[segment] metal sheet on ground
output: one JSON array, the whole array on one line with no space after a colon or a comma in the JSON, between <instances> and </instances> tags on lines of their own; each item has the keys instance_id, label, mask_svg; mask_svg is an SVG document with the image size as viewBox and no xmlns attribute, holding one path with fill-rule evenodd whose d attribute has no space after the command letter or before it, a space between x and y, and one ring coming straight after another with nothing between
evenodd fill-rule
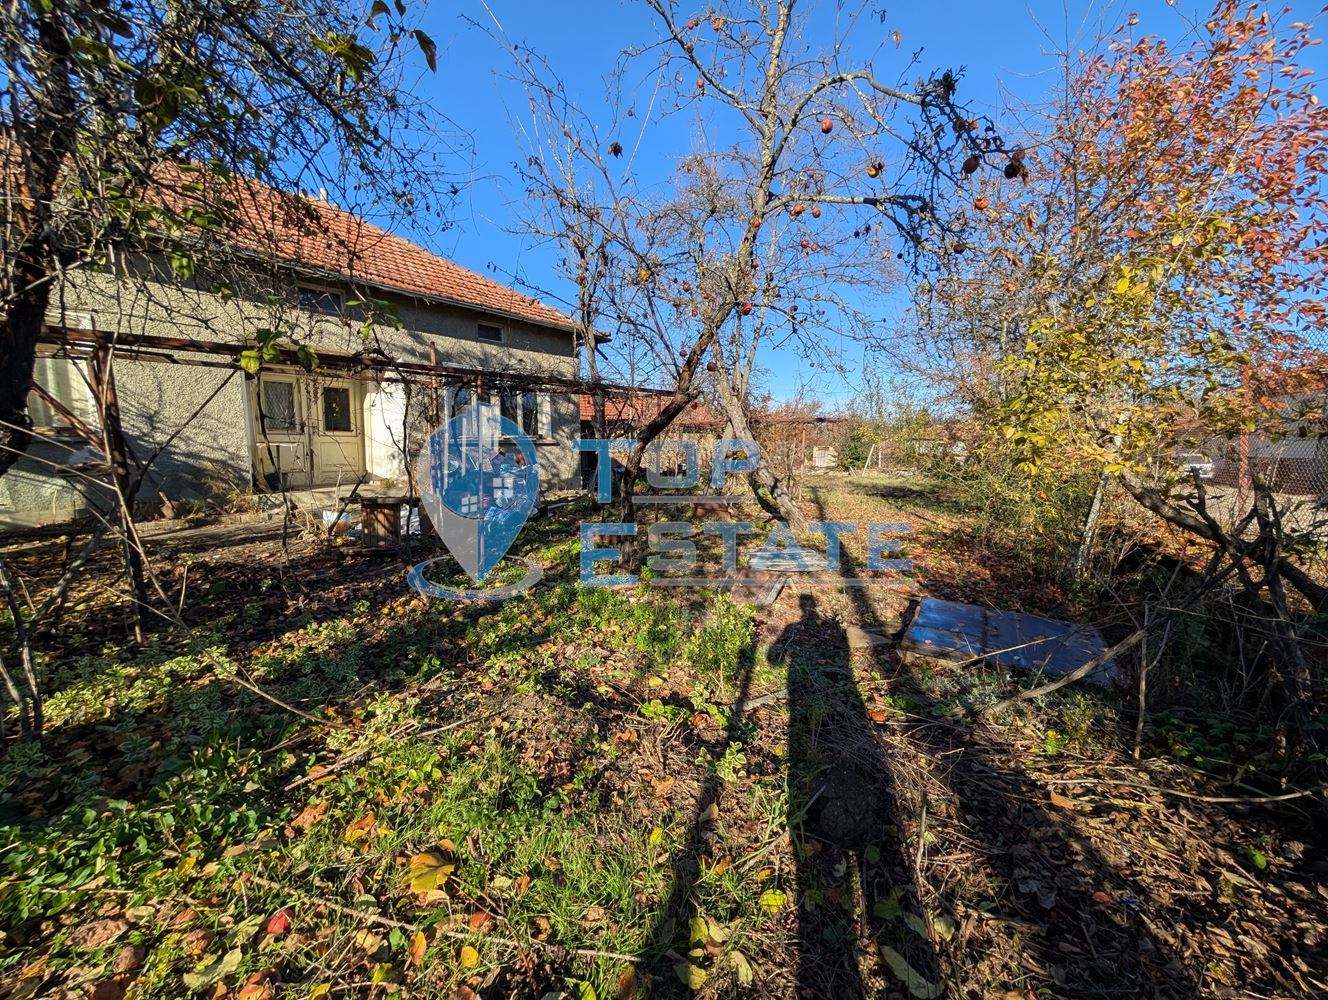
<instances>
[{"instance_id":1,"label":"metal sheet on ground","mask_svg":"<svg viewBox=\"0 0 1328 1000\"><path fill-rule=\"evenodd\" d=\"M994 609L925 597L920 604L913 622L906 631L900 644L901 652L911 656L954 661L966 661L979 658L1006 668L1061 677L1104 652L1106 647L1101 633L1095 626L1058 620L1019 612ZM1108 686L1116 681L1118 674L1115 664L1109 661L1087 678L1091 682Z\"/></svg>"},{"instance_id":2,"label":"metal sheet on ground","mask_svg":"<svg viewBox=\"0 0 1328 1000\"><path fill-rule=\"evenodd\" d=\"M990 611L987 617L987 629L984 641L987 657L990 661L1009 668L1042 673L1054 678L1063 676L1104 652L1106 647L1100 632L1095 627L1010 611ZM1105 664L1086 679L1096 683L1111 683L1115 678L1115 664Z\"/></svg>"}]
</instances>

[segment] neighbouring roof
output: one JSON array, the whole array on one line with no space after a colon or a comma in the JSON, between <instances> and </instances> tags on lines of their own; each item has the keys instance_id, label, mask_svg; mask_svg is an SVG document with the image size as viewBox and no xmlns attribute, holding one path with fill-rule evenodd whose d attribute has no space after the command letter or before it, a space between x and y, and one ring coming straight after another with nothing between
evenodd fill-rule
<instances>
[{"instance_id":1,"label":"neighbouring roof","mask_svg":"<svg viewBox=\"0 0 1328 1000\"><path fill-rule=\"evenodd\" d=\"M561 311L509 287L448 260L326 201L276 190L250 178L231 179L222 195L232 202L239 224L223 237L231 243L264 256L351 282L388 289L570 332L575 329L573 321ZM172 168L162 169L164 198L177 211L190 199L186 186L212 182L208 174Z\"/></svg>"},{"instance_id":2,"label":"neighbouring roof","mask_svg":"<svg viewBox=\"0 0 1328 1000\"><path fill-rule=\"evenodd\" d=\"M643 425L655 417L668 402L668 397L656 394L637 394L632 396L608 395L605 399L605 417L607 422L613 424L629 423L634 426ZM724 423L724 418L699 402L693 402L674 421L675 426L714 426ZM592 394L582 394L580 401L580 420L591 421L594 416L594 400Z\"/></svg>"}]
</instances>

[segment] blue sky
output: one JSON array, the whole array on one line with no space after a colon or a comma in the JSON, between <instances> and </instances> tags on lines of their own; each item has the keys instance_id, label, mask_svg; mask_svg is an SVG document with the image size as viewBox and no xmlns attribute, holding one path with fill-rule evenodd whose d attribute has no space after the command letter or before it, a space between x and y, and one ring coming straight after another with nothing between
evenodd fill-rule
<instances>
[{"instance_id":1,"label":"blue sky","mask_svg":"<svg viewBox=\"0 0 1328 1000\"><path fill-rule=\"evenodd\" d=\"M419 91L472 137L474 159L464 166L465 187L448 231L406 233L461 264L506 282L516 272L534 284L560 291L553 273L554 250L519 230L518 205L524 194L511 165L525 155L511 125L525 116L521 88L504 78L507 57L478 26L498 21L509 36L544 53L580 106L591 111L605 106L605 80L623 49L655 41L658 29L643 3L499 0L436 2L424 14L423 25L439 45L438 72L422 79ZM1171 7L1163 0L1136 0L1127 3L1039 0L1030 3L909 0L868 5L855 30L871 49L892 31L900 31L899 67L908 55L921 48L920 66L925 70L964 67L961 95L978 110L996 114L1008 102L1035 101L1053 88L1056 72L1055 49L1083 47L1101 31L1137 12L1141 24L1134 30L1178 38L1206 8L1181 0ZM834 408L854 394L855 380L812 370L793 352L768 352L762 359L766 387L778 397L790 397L802 387ZM651 150L659 155L639 159L641 170L656 170L660 180L688 145L687 121L675 119L653 130ZM839 7L830 0L808 3L828 41ZM1301 20L1313 22L1320 6L1292 0ZM875 66L888 77L895 48L883 48ZM1311 66L1321 75L1328 69L1328 58L1320 47ZM861 360L855 344L846 349L849 361ZM692 14L706 15L705 4L697 4Z\"/></svg>"}]
</instances>

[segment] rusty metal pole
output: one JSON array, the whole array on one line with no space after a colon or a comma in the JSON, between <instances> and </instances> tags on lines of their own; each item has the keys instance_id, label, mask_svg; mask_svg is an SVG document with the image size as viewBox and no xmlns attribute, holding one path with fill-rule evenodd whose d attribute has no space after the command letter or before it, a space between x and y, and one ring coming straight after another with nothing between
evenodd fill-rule
<instances>
[{"instance_id":1,"label":"rusty metal pole","mask_svg":"<svg viewBox=\"0 0 1328 1000\"><path fill-rule=\"evenodd\" d=\"M128 444L124 436L113 369L112 347L109 342L99 339L93 353L93 380L102 427L102 438L118 501L117 506L124 547L125 561L136 611L135 634L140 643L148 623L147 589L143 555L135 543L132 525L132 511L136 490L130 480Z\"/></svg>"}]
</instances>

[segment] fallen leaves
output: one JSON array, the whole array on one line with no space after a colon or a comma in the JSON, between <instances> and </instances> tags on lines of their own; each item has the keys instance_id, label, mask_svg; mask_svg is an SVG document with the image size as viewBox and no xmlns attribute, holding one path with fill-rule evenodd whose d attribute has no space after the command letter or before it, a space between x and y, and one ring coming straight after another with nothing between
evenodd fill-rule
<instances>
[{"instance_id":1,"label":"fallen leaves","mask_svg":"<svg viewBox=\"0 0 1328 1000\"><path fill-rule=\"evenodd\" d=\"M275 969L265 969L254 973L248 977L236 996L236 1000L270 1000L274 992L274 984L280 980Z\"/></svg>"},{"instance_id":2,"label":"fallen leaves","mask_svg":"<svg viewBox=\"0 0 1328 1000\"><path fill-rule=\"evenodd\" d=\"M368 957L372 958L381 952L385 943L384 938L375 932L367 928L362 928L355 933L353 940L354 946L361 951Z\"/></svg>"},{"instance_id":3,"label":"fallen leaves","mask_svg":"<svg viewBox=\"0 0 1328 1000\"><path fill-rule=\"evenodd\" d=\"M120 973L130 971L139 967L146 956L146 948L138 945L125 945L120 949L113 963L112 968L115 973Z\"/></svg>"},{"instance_id":4,"label":"fallen leaves","mask_svg":"<svg viewBox=\"0 0 1328 1000\"><path fill-rule=\"evenodd\" d=\"M372 810L349 824L343 834L343 840L347 843L356 843L369 837L375 830L377 823L376 815Z\"/></svg>"},{"instance_id":5,"label":"fallen leaves","mask_svg":"<svg viewBox=\"0 0 1328 1000\"><path fill-rule=\"evenodd\" d=\"M128 931L129 923L121 918L105 918L78 925L69 934L69 943L75 948L92 950L103 947L112 942Z\"/></svg>"},{"instance_id":6,"label":"fallen leaves","mask_svg":"<svg viewBox=\"0 0 1328 1000\"><path fill-rule=\"evenodd\" d=\"M441 847L437 849L418 853L409 859L407 879L410 891L417 894L428 894L441 891L447 879L454 871L456 867L450 852Z\"/></svg>"},{"instance_id":7,"label":"fallen leaves","mask_svg":"<svg viewBox=\"0 0 1328 1000\"><path fill-rule=\"evenodd\" d=\"M634 967L630 966L619 975L617 993L617 1000L631 1000L636 996L638 985L638 978Z\"/></svg>"},{"instance_id":8,"label":"fallen leaves","mask_svg":"<svg viewBox=\"0 0 1328 1000\"><path fill-rule=\"evenodd\" d=\"M271 915L265 927L265 933L274 938L285 934L290 928L294 910L288 906Z\"/></svg>"},{"instance_id":9,"label":"fallen leaves","mask_svg":"<svg viewBox=\"0 0 1328 1000\"><path fill-rule=\"evenodd\" d=\"M470 945L465 945L460 949L459 956L459 962L462 967L467 969L476 967L478 965L480 956L476 948Z\"/></svg>"},{"instance_id":10,"label":"fallen leaves","mask_svg":"<svg viewBox=\"0 0 1328 1000\"><path fill-rule=\"evenodd\" d=\"M299 832L306 832L327 816L329 804L326 800L320 800L309 804L295 817L291 820L289 825L292 830Z\"/></svg>"},{"instance_id":11,"label":"fallen leaves","mask_svg":"<svg viewBox=\"0 0 1328 1000\"><path fill-rule=\"evenodd\" d=\"M778 911L784 907L788 901L786 893L778 889L763 891L759 901L761 907L768 912L773 913Z\"/></svg>"},{"instance_id":12,"label":"fallen leaves","mask_svg":"<svg viewBox=\"0 0 1328 1000\"><path fill-rule=\"evenodd\" d=\"M185 986L192 990L201 990L214 984L237 971L241 966L243 959L242 949L238 946L232 948L221 956L194 972L183 974L182 979Z\"/></svg>"},{"instance_id":13,"label":"fallen leaves","mask_svg":"<svg viewBox=\"0 0 1328 1000\"><path fill-rule=\"evenodd\" d=\"M900 952L890 946L881 946L879 950L880 955L895 976L916 1000L933 1000L944 992L944 985L933 983L912 967Z\"/></svg>"},{"instance_id":14,"label":"fallen leaves","mask_svg":"<svg viewBox=\"0 0 1328 1000\"><path fill-rule=\"evenodd\" d=\"M704 985L708 978L708 973L704 969L685 961L679 961L674 964L674 971L678 978L692 990L698 990Z\"/></svg>"},{"instance_id":15,"label":"fallen leaves","mask_svg":"<svg viewBox=\"0 0 1328 1000\"><path fill-rule=\"evenodd\" d=\"M412 967L417 967L421 965L428 949L428 942L423 932L417 930L411 937L407 951L407 964Z\"/></svg>"},{"instance_id":16,"label":"fallen leaves","mask_svg":"<svg viewBox=\"0 0 1328 1000\"><path fill-rule=\"evenodd\" d=\"M1058 808L1065 809L1074 809L1077 804L1073 799L1060 794L1053 790L1049 791L1049 798L1052 805Z\"/></svg>"}]
</instances>

